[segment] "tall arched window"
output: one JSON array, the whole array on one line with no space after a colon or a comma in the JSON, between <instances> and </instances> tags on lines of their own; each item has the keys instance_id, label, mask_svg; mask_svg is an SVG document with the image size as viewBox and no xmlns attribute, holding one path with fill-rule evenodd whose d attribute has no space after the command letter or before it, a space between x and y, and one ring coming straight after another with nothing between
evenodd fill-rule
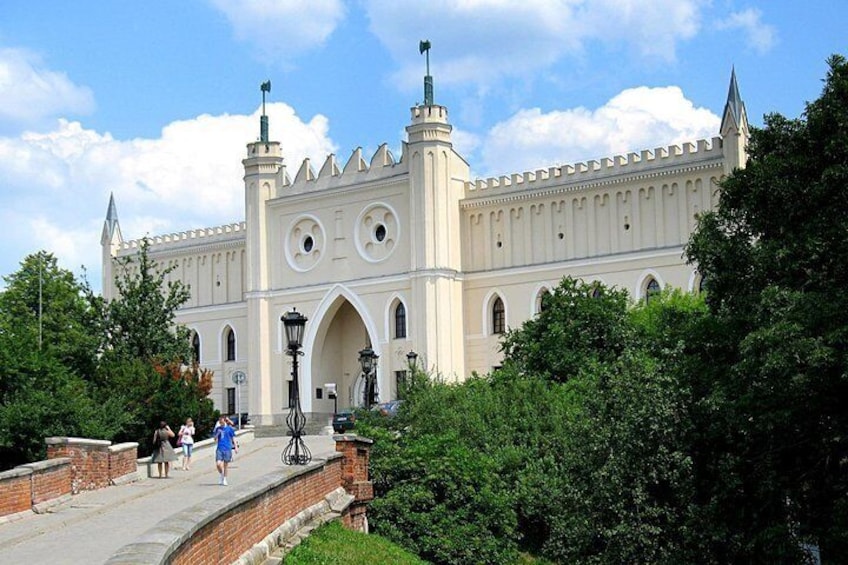
<instances>
[{"instance_id":1,"label":"tall arched window","mask_svg":"<svg viewBox=\"0 0 848 565\"><path fill-rule=\"evenodd\" d=\"M193 362L198 363L200 362L200 340L198 332L192 332L191 344L192 348L193 356Z\"/></svg>"},{"instance_id":2,"label":"tall arched window","mask_svg":"<svg viewBox=\"0 0 848 565\"><path fill-rule=\"evenodd\" d=\"M232 328L228 328L226 336L226 361L236 361L236 341L235 334Z\"/></svg>"},{"instance_id":3,"label":"tall arched window","mask_svg":"<svg viewBox=\"0 0 848 565\"><path fill-rule=\"evenodd\" d=\"M659 284L655 278L651 277L648 281L645 288L645 299L646 303L650 302L653 297L660 294L661 290Z\"/></svg>"},{"instance_id":4,"label":"tall arched window","mask_svg":"<svg viewBox=\"0 0 848 565\"><path fill-rule=\"evenodd\" d=\"M395 312L394 320L395 322L395 339L407 338L406 317L406 310L404 305L402 302L398 302Z\"/></svg>"},{"instance_id":5,"label":"tall arched window","mask_svg":"<svg viewBox=\"0 0 848 565\"><path fill-rule=\"evenodd\" d=\"M493 334L503 334L505 331L505 310L503 302L501 298L497 296L492 305L492 330Z\"/></svg>"}]
</instances>

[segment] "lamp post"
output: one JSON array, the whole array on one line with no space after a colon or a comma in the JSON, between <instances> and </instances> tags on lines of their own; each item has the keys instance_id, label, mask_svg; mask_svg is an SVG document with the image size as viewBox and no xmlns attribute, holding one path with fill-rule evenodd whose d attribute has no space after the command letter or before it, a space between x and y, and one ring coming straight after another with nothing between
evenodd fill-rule
<instances>
[{"instance_id":1,"label":"lamp post","mask_svg":"<svg viewBox=\"0 0 848 565\"><path fill-rule=\"evenodd\" d=\"M303 354L300 350L307 318L293 309L281 317L285 330L287 341L286 354L292 356L292 400L286 422L292 439L283 451L281 459L285 465L307 465L311 460L311 453L302 438L306 419L300 406L298 375L298 356Z\"/></svg>"},{"instance_id":2,"label":"lamp post","mask_svg":"<svg viewBox=\"0 0 848 565\"><path fill-rule=\"evenodd\" d=\"M359 352L359 360L365 379L365 384L363 398L364 407L369 408L375 403L375 380L378 355L373 350L369 345Z\"/></svg>"},{"instance_id":3,"label":"lamp post","mask_svg":"<svg viewBox=\"0 0 848 565\"><path fill-rule=\"evenodd\" d=\"M410 387L416 371L418 354L414 351L410 350L406 355L408 366L408 371L403 375L402 379L398 384L398 399L402 399L406 397L407 392Z\"/></svg>"}]
</instances>

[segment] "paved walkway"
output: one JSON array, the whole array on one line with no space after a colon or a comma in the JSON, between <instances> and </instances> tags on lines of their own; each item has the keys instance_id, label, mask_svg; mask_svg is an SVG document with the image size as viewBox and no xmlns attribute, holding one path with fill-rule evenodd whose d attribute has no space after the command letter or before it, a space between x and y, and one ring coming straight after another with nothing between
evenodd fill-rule
<instances>
[{"instance_id":1,"label":"paved walkway","mask_svg":"<svg viewBox=\"0 0 848 565\"><path fill-rule=\"evenodd\" d=\"M141 534L174 514L266 474L290 469L281 463L280 454L290 439L285 437L255 438L249 442L241 441L241 449L230 467L228 487L219 486L211 450L197 457L189 471L172 470L170 479L146 479L120 486L114 486L73 496L70 501L52 509L49 513L39 515L28 513L19 519L0 523L0 564L27 565L31 564L72 565L104 563L114 552L138 538ZM322 459L336 451L332 436L307 436L305 440L313 454L313 460ZM139 468L140 474L147 469Z\"/></svg>"}]
</instances>

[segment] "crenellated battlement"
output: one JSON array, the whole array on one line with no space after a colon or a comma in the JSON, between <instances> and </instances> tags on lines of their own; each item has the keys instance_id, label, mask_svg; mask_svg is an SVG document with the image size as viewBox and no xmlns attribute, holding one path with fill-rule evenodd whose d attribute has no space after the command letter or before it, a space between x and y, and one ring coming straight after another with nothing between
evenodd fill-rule
<instances>
[{"instance_id":1,"label":"crenellated battlement","mask_svg":"<svg viewBox=\"0 0 848 565\"><path fill-rule=\"evenodd\" d=\"M694 143L688 142L678 145L674 145L609 157L531 171L466 182L465 189L469 196L480 191L504 189L515 189L523 186L527 188L574 182L585 182L622 175L641 173L668 167L679 167L722 158L722 138L718 136L708 139L701 139Z\"/></svg>"},{"instance_id":2,"label":"crenellated battlement","mask_svg":"<svg viewBox=\"0 0 848 565\"><path fill-rule=\"evenodd\" d=\"M303 160L292 182L287 176L282 183L283 189L299 192L317 190L362 182L371 181L403 173L405 170L401 160L397 162L385 143L379 147L371 158L369 163L364 159L361 147L354 149L350 157L342 168L335 154L328 155L318 173L316 174L311 161L308 157Z\"/></svg>"},{"instance_id":3,"label":"crenellated battlement","mask_svg":"<svg viewBox=\"0 0 848 565\"><path fill-rule=\"evenodd\" d=\"M154 236L146 238L149 242L151 250L164 247L189 243L215 243L221 241L244 238L246 233L246 222L240 222L220 226L190 230L182 232ZM122 242L118 248L119 252L138 250L145 238L139 239Z\"/></svg>"}]
</instances>

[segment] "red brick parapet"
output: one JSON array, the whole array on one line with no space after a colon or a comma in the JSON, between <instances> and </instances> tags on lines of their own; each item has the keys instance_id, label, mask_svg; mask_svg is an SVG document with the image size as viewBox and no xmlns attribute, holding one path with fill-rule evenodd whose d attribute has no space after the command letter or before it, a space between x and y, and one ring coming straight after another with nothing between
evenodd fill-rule
<instances>
[{"instance_id":1,"label":"red brick parapet","mask_svg":"<svg viewBox=\"0 0 848 565\"><path fill-rule=\"evenodd\" d=\"M373 485L369 478L369 466L370 450L374 440L351 434L333 436L336 442L336 451L342 453L344 457L342 465L342 485L348 494L354 495L355 499L349 510L343 517L343 522L349 529L368 533L368 526L366 514L367 504L374 498Z\"/></svg>"},{"instance_id":2,"label":"red brick parapet","mask_svg":"<svg viewBox=\"0 0 848 565\"><path fill-rule=\"evenodd\" d=\"M68 437L46 437L48 459L18 466L13 469L0 473L0 518L7 517L30 510L39 513L66 500L73 494L137 480L137 457L138 443L132 442L111 445L110 441Z\"/></svg>"},{"instance_id":3,"label":"red brick parapet","mask_svg":"<svg viewBox=\"0 0 848 565\"><path fill-rule=\"evenodd\" d=\"M76 494L82 491L99 489L110 485L109 464L109 453L110 441L70 437L50 437L45 439L47 446L47 458L68 457L71 461L72 493Z\"/></svg>"}]
</instances>

